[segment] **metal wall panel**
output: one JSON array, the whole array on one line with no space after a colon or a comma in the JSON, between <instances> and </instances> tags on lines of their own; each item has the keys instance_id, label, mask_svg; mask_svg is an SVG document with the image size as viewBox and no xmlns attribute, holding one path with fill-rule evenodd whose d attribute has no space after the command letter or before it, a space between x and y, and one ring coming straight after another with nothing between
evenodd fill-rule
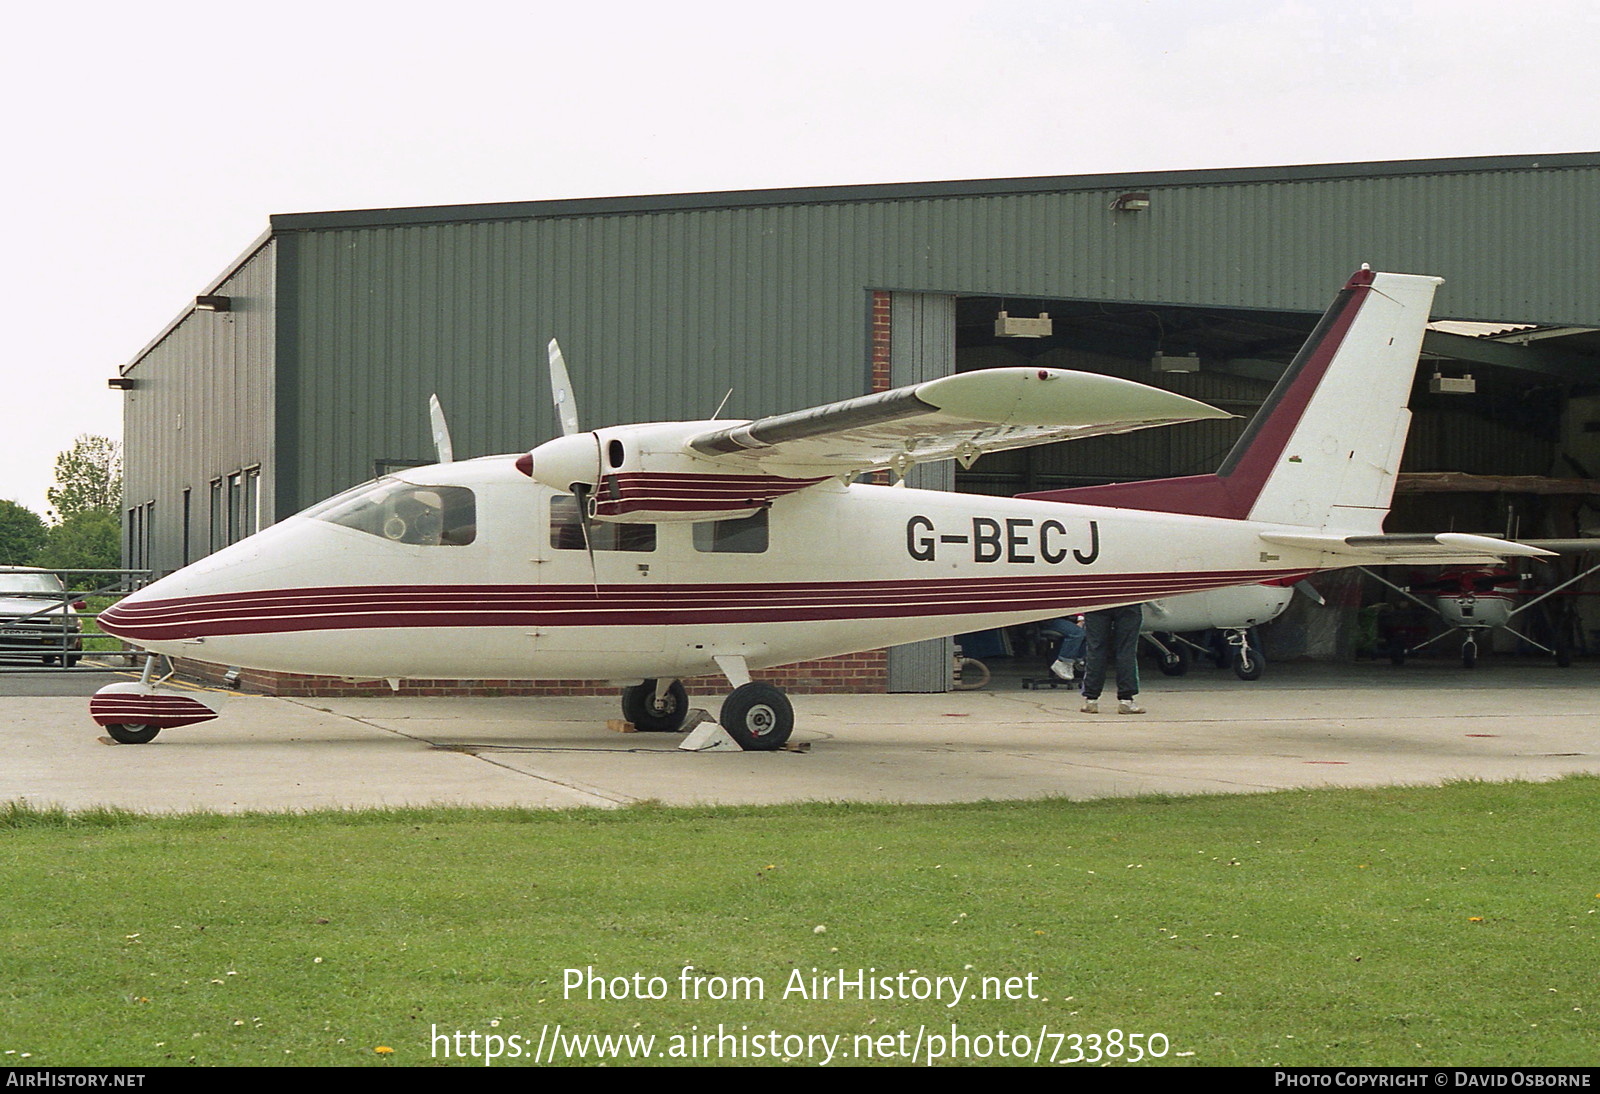
<instances>
[{"instance_id":1,"label":"metal wall panel","mask_svg":"<svg viewBox=\"0 0 1600 1094\"><path fill-rule=\"evenodd\" d=\"M270 241L207 292L232 298L229 312L190 311L145 352L132 374L136 386L125 395L124 426L126 444L124 510L152 503L149 567L161 573L184 565L183 491L190 491L190 560L209 554L211 482L253 467L260 468L258 502L263 526L272 522L275 482L272 468L274 418L276 249Z\"/></svg>"},{"instance_id":2,"label":"metal wall panel","mask_svg":"<svg viewBox=\"0 0 1600 1094\"><path fill-rule=\"evenodd\" d=\"M1600 326L1600 302L1579 270L1600 269L1600 166L1167 185L1150 175L1150 209L1131 213L1111 210L1118 188L873 199L867 187L861 200L631 211L318 229L316 216L292 218L301 258L293 284L299 336L279 352L295 356L301 465L284 505L302 505L369 474L374 458L428 458L425 400L438 390L464 454L529 448L552 433L542 346L551 335L564 341L585 424L704 417L731 387L727 416L757 416L858 394L867 389L867 292L876 288L1320 312L1359 264L1444 275L1438 315Z\"/></svg>"},{"instance_id":3,"label":"metal wall panel","mask_svg":"<svg viewBox=\"0 0 1600 1094\"><path fill-rule=\"evenodd\" d=\"M955 298L949 295L894 293L891 302L890 387L902 387L954 374L955 370ZM890 647L887 656L887 691L903 693L936 693L950 691L954 653L952 636ZM951 490L955 484L955 463L948 461L911 467L905 479L908 488Z\"/></svg>"}]
</instances>

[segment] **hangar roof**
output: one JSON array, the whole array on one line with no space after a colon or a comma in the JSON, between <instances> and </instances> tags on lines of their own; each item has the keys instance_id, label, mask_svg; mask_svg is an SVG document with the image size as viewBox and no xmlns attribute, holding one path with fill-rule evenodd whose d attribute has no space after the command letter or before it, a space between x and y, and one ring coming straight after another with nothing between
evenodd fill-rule
<instances>
[{"instance_id":1,"label":"hangar roof","mask_svg":"<svg viewBox=\"0 0 1600 1094\"><path fill-rule=\"evenodd\" d=\"M287 231L570 216L586 216L787 205L865 202L1097 190L1313 181L1600 166L1600 151L1551 154L1140 172L729 191L279 214L270 217L273 231Z\"/></svg>"}]
</instances>

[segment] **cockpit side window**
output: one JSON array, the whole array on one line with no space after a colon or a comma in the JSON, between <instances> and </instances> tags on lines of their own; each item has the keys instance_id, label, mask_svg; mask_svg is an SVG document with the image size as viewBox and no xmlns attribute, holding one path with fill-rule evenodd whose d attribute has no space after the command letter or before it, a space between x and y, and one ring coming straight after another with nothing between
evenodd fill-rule
<instances>
[{"instance_id":1,"label":"cockpit side window","mask_svg":"<svg viewBox=\"0 0 1600 1094\"><path fill-rule=\"evenodd\" d=\"M550 546L558 550L582 551L590 548L597 551L653 552L656 548L656 525L647 523L623 523L595 520L588 521L586 545L586 529L580 520L577 500L572 495L556 495L550 499Z\"/></svg>"},{"instance_id":2,"label":"cockpit side window","mask_svg":"<svg viewBox=\"0 0 1600 1094\"><path fill-rule=\"evenodd\" d=\"M304 515L400 543L421 546L462 546L472 543L476 537L475 496L469 488L455 486L419 486L396 479L382 479L346 492L306 511Z\"/></svg>"}]
</instances>

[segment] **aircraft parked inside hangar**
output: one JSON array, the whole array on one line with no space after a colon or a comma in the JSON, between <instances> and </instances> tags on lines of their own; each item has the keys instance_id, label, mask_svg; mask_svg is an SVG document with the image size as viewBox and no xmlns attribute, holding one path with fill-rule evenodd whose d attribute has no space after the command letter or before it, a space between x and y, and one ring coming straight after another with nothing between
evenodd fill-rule
<instances>
[{"instance_id":1,"label":"aircraft parked inside hangar","mask_svg":"<svg viewBox=\"0 0 1600 1094\"><path fill-rule=\"evenodd\" d=\"M1305 581L1281 579L1273 582L1219 589L1156 600L1144 605L1142 636L1158 649L1163 674L1180 675L1186 671L1193 653L1217 657L1219 667L1231 667L1240 680L1258 680L1265 670L1265 656L1251 639L1251 629L1276 619L1289 605L1298 590L1321 604L1321 596ZM1212 649L1182 636L1189 632L1216 631L1219 648Z\"/></svg>"},{"instance_id":2,"label":"aircraft parked inside hangar","mask_svg":"<svg viewBox=\"0 0 1600 1094\"><path fill-rule=\"evenodd\" d=\"M442 462L358 486L148 586L103 613L101 628L151 653L274 671L371 678L609 678L623 683L623 714L641 730L676 730L689 710L681 678L719 671L734 687L721 709L720 723L745 749L779 748L792 732L793 709L781 689L750 679L752 669L1211 589L1299 579L1323 569L1401 561L1467 563L1546 552L1483 536L1382 534L1409 419L1406 405L1437 278L1363 270L1349 280L1217 474L1088 488L1010 499L855 483L861 473L953 458L968 464L984 452L1228 415L1201 402L1119 378L1061 370L1013 368L973 372L751 422L670 422L581 430L560 351L551 343L551 381L564 434L524 454L451 462L447 433L435 415ZM150 683L151 657L142 682L110 685L91 700L91 716L119 741L142 744L163 729L213 718L208 704Z\"/></svg>"}]
</instances>

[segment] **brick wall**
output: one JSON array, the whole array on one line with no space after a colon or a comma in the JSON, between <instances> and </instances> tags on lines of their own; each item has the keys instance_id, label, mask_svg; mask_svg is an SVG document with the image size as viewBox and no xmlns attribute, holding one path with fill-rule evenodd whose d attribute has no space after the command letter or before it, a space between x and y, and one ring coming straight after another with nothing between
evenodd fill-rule
<instances>
[{"instance_id":1,"label":"brick wall","mask_svg":"<svg viewBox=\"0 0 1600 1094\"><path fill-rule=\"evenodd\" d=\"M884 291L873 291L871 306L871 389L874 393L886 391L890 389L891 293Z\"/></svg>"}]
</instances>

